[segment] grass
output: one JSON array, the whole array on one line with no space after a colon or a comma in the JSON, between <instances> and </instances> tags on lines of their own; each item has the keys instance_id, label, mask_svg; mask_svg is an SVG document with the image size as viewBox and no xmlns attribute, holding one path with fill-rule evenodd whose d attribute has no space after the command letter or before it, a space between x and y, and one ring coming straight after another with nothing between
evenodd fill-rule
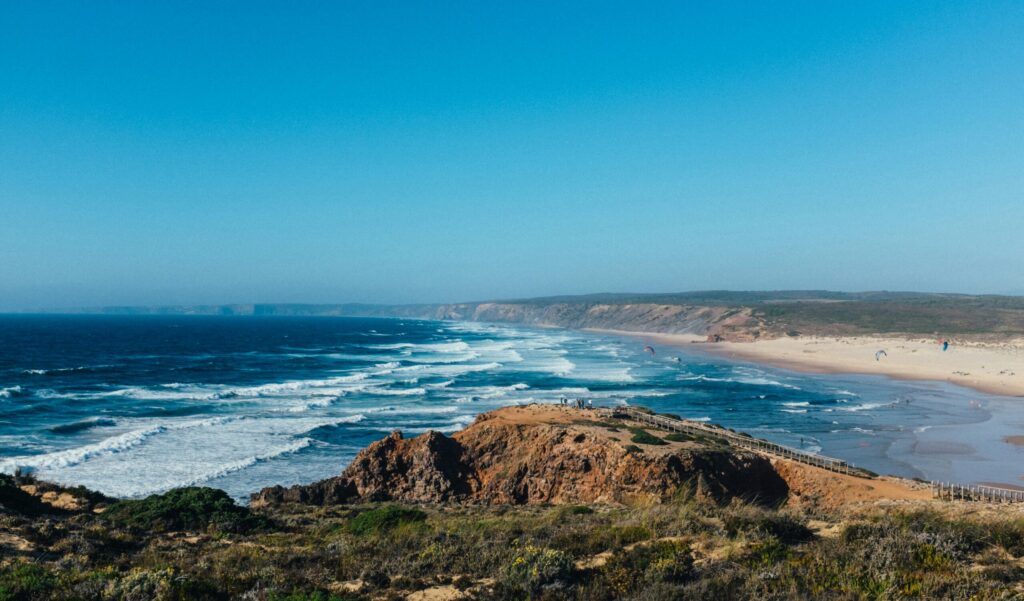
<instances>
[{"instance_id":1,"label":"grass","mask_svg":"<svg viewBox=\"0 0 1024 601\"><path fill-rule=\"evenodd\" d=\"M362 536L383 533L403 526L419 524L426 520L427 514L420 510L388 505L360 513L348 523L348 531L355 535Z\"/></svg>"}]
</instances>

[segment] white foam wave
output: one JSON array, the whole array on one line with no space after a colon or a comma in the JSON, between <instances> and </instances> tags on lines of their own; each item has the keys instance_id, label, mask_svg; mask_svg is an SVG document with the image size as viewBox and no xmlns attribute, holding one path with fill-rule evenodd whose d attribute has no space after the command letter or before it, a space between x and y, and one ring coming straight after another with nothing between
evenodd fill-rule
<instances>
[{"instance_id":1,"label":"white foam wave","mask_svg":"<svg viewBox=\"0 0 1024 601\"><path fill-rule=\"evenodd\" d=\"M154 426L147 428L128 432L108 438L96 443L66 450L53 452L40 455L15 457L0 462L0 472L12 473L20 467L30 467L36 469L51 469L64 468L82 463L96 456L121 452L141 444L148 438L166 431L166 426Z\"/></svg>"},{"instance_id":2,"label":"white foam wave","mask_svg":"<svg viewBox=\"0 0 1024 601\"><path fill-rule=\"evenodd\" d=\"M448 387L455 383L455 380L450 379L441 382L429 384L425 384L423 388L434 389L443 389Z\"/></svg>"},{"instance_id":3,"label":"white foam wave","mask_svg":"<svg viewBox=\"0 0 1024 601\"><path fill-rule=\"evenodd\" d=\"M792 402L783 402L782 405L788 407L806 407L810 406L810 403L806 401L796 401Z\"/></svg>"},{"instance_id":4,"label":"white foam wave","mask_svg":"<svg viewBox=\"0 0 1024 601\"><path fill-rule=\"evenodd\" d=\"M309 438L304 438L280 447L274 448L262 453L226 463L214 469L201 474L186 482L181 482L176 486L193 486L213 480L250 467L256 464L300 451L312 445L314 441ZM147 492L155 492L159 489Z\"/></svg>"},{"instance_id":5,"label":"white foam wave","mask_svg":"<svg viewBox=\"0 0 1024 601\"><path fill-rule=\"evenodd\" d=\"M856 412L876 409L884 407L890 406L894 403L863 403L863 404L846 407L839 407L838 410L846 412Z\"/></svg>"},{"instance_id":6,"label":"white foam wave","mask_svg":"<svg viewBox=\"0 0 1024 601\"><path fill-rule=\"evenodd\" d=\"M793 414L802 414L807 413L808 409L785 409L785 408L780 410L780 411Z\"/></svg>"},{"instance_id":7,"label":"white foam wave","mask_svg":"<svg viewBox=\"0 0 1024 601\"><path fill-rule=\"evenodd\" d=\"M448 405L439 405L435 406L408 406L400 407L390 406L366 410L366 412L372 414L397 415L421 415L453 413L459 410L457 407Z\"/></svg>"},{"instance_id":8,"label":"white foam wave","mask_svg":"<svg viewBox=\"0 0 1024 601\"><path fill-rule=\"evenodd\" d=\"M425 395L427 391L423 388L419 387L399 389L379 387L372 387L364 390L368 394L388 396L414 396Z\"/></svg>"},{"instance_id":9,"label":"white foam wave","mask_svg":"<svg viewBox=\"0 0 1024 601\"><path fill-rule=\"evenodd\" d=\"M12 386L10 387L0 388L0 398L10 398L17 395L21 394L23 390L21 386Z\"/></svg>"}]
</instances>

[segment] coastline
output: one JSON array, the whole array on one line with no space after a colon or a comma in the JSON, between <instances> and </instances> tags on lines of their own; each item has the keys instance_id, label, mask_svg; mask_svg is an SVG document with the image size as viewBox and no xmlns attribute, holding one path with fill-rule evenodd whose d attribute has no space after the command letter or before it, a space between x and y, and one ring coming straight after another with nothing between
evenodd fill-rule
<instances>
[{"instance_id":1,"label":"coastline","mask_svg":"<svg viewBox=\"0 0 1024 601\"><path fill-rule=\"evenodd\" d=\"M1024 398L1024 345L1019 341L1003 343L955 343L943 352L934 340L866 336L848 337L801 337L764 340L753 342L729 342L707 343L702 336L690 334L667 334L601 329L589 329L585 331L638 338L665 345L809 373L841 373L882 375L897 379L941 381L995 395ZM886 354L876 361L875 352L885 350Z\"/></svg>"}]
</instances>

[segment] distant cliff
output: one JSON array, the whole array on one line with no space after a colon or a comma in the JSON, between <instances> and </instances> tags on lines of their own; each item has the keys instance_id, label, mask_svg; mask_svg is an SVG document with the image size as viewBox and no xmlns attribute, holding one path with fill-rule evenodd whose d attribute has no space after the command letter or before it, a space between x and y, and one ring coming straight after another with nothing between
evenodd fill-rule
<instances>
[{"instance_id":1,"label":"distant cliff","mask_svg":"<svg viewBox=\"0 0 1024 601\"><path fill-rule=\"evenodd\" d=\"M767 291L763 292L706 291L669 294L601 294L467 303L394 305L350 304L247 304L147 307L108 307L62 311L72 313L157 315L316 316L391 317L420 319L467 320L549 327L610 329L659 333L684 333L736 341L743 341L784 336L821 335L833 336L858 335L956 336L962 339L1004 339L1024 337L1024 297L892 292Z\"/></svg>"}]
</instances>

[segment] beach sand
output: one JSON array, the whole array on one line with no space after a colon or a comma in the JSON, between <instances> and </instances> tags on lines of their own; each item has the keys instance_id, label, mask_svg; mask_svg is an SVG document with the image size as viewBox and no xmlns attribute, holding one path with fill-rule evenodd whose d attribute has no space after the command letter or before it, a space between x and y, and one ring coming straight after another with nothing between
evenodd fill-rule
<instances>
[{"instance_id":1,"label":"beach sand","mask_svg":"<svg viewBox=\"0 0 1024 601\"><path fill-rule=\"evenodd\" d=\"M953 343L946 352L934 339L906 339L891 337L797 337L745 342L705 343L703 337L686 334L662 334L601 330L601 332L640 338L651 343L684 347L688 350L709 352L726 357L759 362L800 371L827 373L854 373L882 375L903 379L944 381L997 395L1024 397L1024 339L1001 343ZM886 354L875 360L877 350L885 350Z\"/></svg>"}]
</instances>

